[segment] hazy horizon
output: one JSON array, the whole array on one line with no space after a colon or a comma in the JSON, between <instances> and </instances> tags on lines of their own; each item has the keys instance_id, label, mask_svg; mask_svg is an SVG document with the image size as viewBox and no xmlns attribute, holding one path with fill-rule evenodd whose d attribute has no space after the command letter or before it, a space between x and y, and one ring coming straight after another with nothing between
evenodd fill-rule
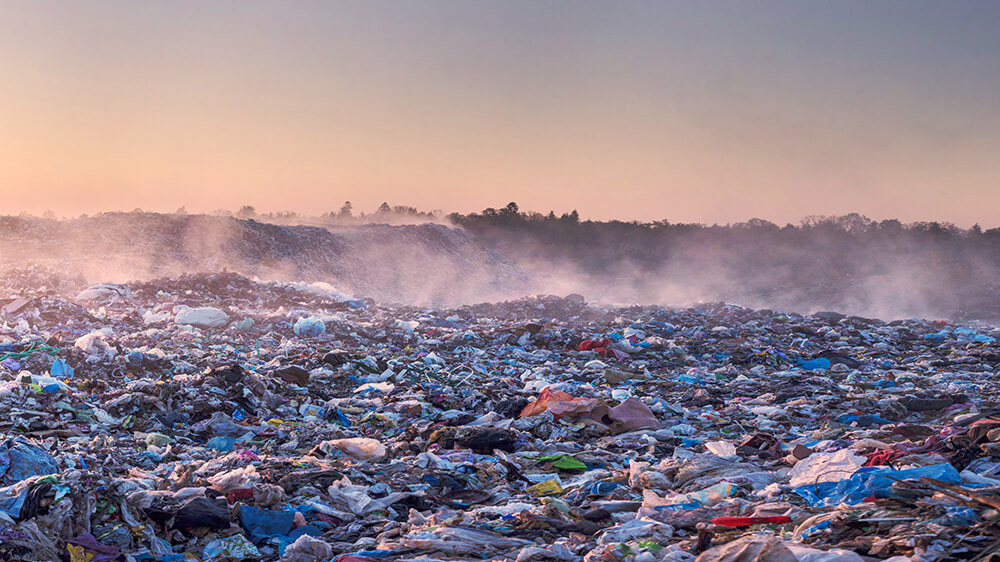
<instances>
[{"instance_id":1,"label":"hazy horizon","mask_svg":"<svg viewBox=\"0 0 1000 562\"><path fill-rule=\"evenodd\" d=\"M189 215L256 220L267 224L317 226L329 229L344 227L382 224L395 225L415 225L431 223L462 229L452 221L452 216L468 217L491 210L502 211L505 205L498 205L465 213L448 209L426 209L387 202L391 210L385 214L380 213L377 206L370 208L359 208L352 205L351 215L345 218L338 215L340 208L310 212L276 208L272 209L261 209L253 207L250 214L242 214L242 207L208 209L191 209L184 206L171 210L135 208L131 209L108 209L76 215L57 214L50 209L39 212L17 211L0 212L0 217L25 217L63 221L119 214L128 215L138 213L157 215ZM838 215L807 215L794 220L778 222L758 217L752 217L726 222L671 221L666 218L647 220L612 218L606 219L585 216L578 213L578 220L605 223L621 222L651 225L665 220L668 224L728 227L753 224L753 221L764 220L778 227L802 227L816 221L836 222L842 218L856 216L876 224L888 221L897 221L905 227L935 223L945 226L954 226L964 231L977 225L982 231L1000 228L1000 220L994 223L977 223L966 225L937 220L925 220L906 221L895 217L871 217L855 212ZM551 211L558 217L569 214L576 209L529 209L518 207L519 212L528 215L536 212L546 216ZM405 210L416 211L412 215Z\"/></svg>"},{"instance_id":2,"label":"hazy horizon","mask_svg":"<svg viewBox=\"0 0 1000 562\"><path fill-rule=\"evenodd\" d=\"M756 217L783 224L808 216L859 213L872 217L991 225L1000 199L1000 87L1000 5L983 2L941 4L905 2L806 4L794 2L613 4L584 2L470 4L438 1L402 5L384 2L319 2L163 3L43 1L5 4L0 27L0 120L0 187L6 213L53 211L62 217L116 209L203 212L252 204L261 212L287 210L316 214L336 209L349 198L357 209L374 209L380 202L466 213L517 201L523 210L579 212L582 218L731 224Z\"/></svg>"}]
</instances>

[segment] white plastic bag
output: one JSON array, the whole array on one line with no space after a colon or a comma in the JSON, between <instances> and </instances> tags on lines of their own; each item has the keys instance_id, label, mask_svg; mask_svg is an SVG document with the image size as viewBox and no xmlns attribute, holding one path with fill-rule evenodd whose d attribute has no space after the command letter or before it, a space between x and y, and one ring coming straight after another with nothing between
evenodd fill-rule
<instances>
[{"instance_id":1,"label":"white plastic bag","mask_svg":"<svg viewBox=\"0 0 1000 562\"><path fill-rule=\"evenodd\" d=\"M835 482L846 479L864 465L866 458L856 454L848 449L842 449L833 453L815 453L797 463L788 474L790 479L789 484L793 487L815 484L821 482Z\"/></svg>"},{"instance_id":2,"label":"white plastic bag","mask_svg":"<svg viewBox=\"0 0 1000 562\"><path fill-rule=\"evenodd\" d=\"M182 305L174 309L176 315L174 321L178 324L215 328L222 327L228 323L229 319L228 315L223 311L217 308L209 307L192 308L187 306Z\"/></svg>"},{"instance_id":3,"label":"white plastic bag","mask_svg":"<svg viewBox=\"0 0 1000 562\"><path fill-rule=\"evenodd\" d=\"M347 455L360 460L373 460L381 458L386 455L386 449L384 445L375 439L365 438L346 438L342 439L331 440L327 442L335 448Z\"/></svg>"}]
</instances>

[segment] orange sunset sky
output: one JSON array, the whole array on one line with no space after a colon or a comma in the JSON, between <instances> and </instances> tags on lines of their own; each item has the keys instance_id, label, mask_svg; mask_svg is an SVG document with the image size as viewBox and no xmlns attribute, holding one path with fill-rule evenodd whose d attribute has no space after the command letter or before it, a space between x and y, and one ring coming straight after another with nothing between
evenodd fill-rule
<instances>
[{"instance_id":1,"label":"orange sunset sky","mask_svg":"<svg viewBox=\"0 0 1000 562\"><path fill-rule=\"evenodd\" d=\"M760 217L784 224L807 215L861 212L870 216L1000 226L1000 4L992 2L561 2L337 2L164 2L0 1L0 190L3 214L52 210L62 217L107 210L206 211L249 204L261 211L327 212L349 199L357 210L371 211L382 201L444 211L472 211L517 200L522 209L563 212L578 208L582 217L722 223Z\"/></svg>"}]
</instances>

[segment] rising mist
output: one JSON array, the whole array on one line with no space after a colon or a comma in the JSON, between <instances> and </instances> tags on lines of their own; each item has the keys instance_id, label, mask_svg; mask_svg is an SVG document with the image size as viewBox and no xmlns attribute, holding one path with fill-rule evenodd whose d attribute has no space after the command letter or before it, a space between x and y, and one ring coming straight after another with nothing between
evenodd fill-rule
<instances>
[{"instance_id":1,"label":"rising mist","mask_svg":"<svg viewBox=\"0 0 1000 562\"><path fill-rule=\"evenodd\" d=\"M0 218L0 267L9 272L38 263L79 285L95 282L123 282L201 272L234 271L265 280L327 282L346 292L384 302L428 306L448 306L509 299L532 294L582 294L590 300L612 304L654 304L684 306L707 301L722 301L753 307L805 312L830 310L885 319L909 317L992 319L1000 317L1000 229L983 232L977 227L966 230L939 223L904 224L893 220L876 222L859 215L807 218L798 225L779 226L759 219L724 227L689 224L581 221L575 213L559 215L521 212L514 204L469 215L421 212L409 207L383 207L369 215L354 216L348 209L311 218L285 212L261 216L247 207L230 216L143 213L109 213L69 220L20 216Z\"/></svg>"}]
</instances>

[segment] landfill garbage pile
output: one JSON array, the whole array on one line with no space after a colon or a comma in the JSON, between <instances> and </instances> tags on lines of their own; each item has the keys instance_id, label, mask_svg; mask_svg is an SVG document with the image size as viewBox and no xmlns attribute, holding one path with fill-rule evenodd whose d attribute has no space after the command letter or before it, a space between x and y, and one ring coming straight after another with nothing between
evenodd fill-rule
<instances>
[{"instance_id":1,"label":"landfill garbage pile","mask_svg":"<svg viewBox=\"0 0 1000 562\"><path fill-rule=\"evenodd\" d=\"M91 282L144 280L188 274L232 271L268 280L333 283L345 291L365 294L381 301L449 306L519 296L527 277L513 262L486 248L462 230L435 224L389 226L376 224L331 227L279 224L207 215L178 215L134 212L130 213L105 213L91 217L66 220L0 216L0 244L14 250L0 254L0 269L27 270L40 264L59 272L62 278L80 277Z\"/></svg>"},{"instance_id":2,"label":"landfill garbage pile","mask_svg":"<svg viewBox=\"0 0 1000 562\"><path fill-rule=\"evenodd\" d=\"M537 297L451 309L394 307L346 295L327 285L254 281L234 273L202 274L127 284L98 284L68 295L58 280L18 292L18 284L42 280L44 271L5 277L0 307L0 559L36 561L373 561L378 560L689 561L965 560L995 558L1000 550L1000 423L997 329L918 320L884 322L832 313L801 315L715 304L683 309L599 306L577 295Z\"/></svg>"}]
</instances>

